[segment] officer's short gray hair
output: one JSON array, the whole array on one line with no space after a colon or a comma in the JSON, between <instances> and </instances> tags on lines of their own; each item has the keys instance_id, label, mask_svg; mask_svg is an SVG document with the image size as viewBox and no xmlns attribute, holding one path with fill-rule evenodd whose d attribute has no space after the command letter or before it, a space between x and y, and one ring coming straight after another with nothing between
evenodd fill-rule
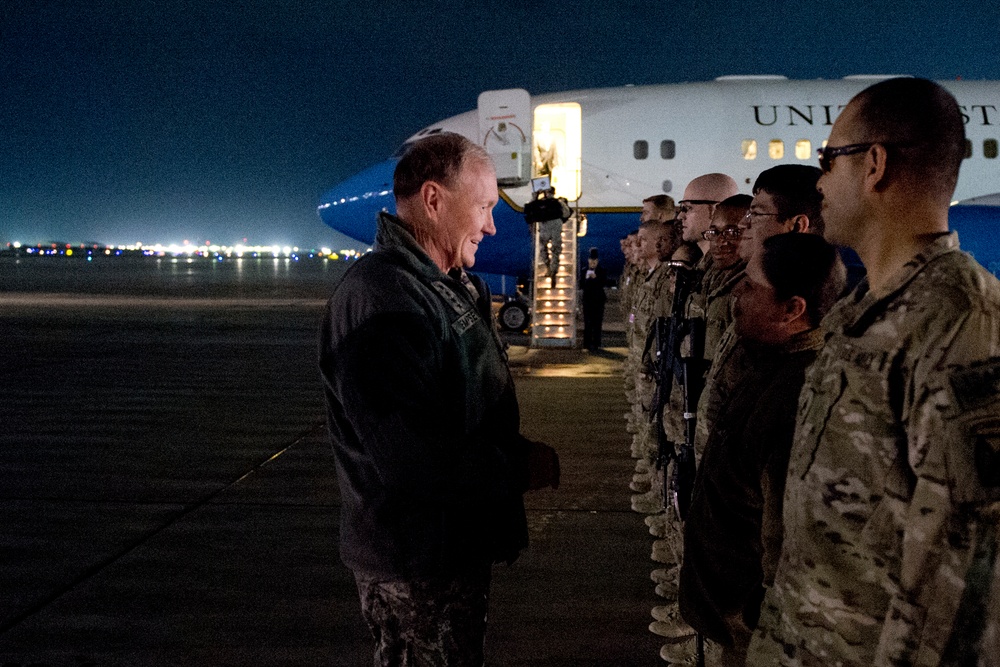
<instances>
[{"instance_id":1,"label":"officer's short gray hair","mask_svg":"<svg viewBox=\"0 0 1000 667\"><path fill-rule=\"evenodd\" d=\"M449 132L441 132L413 143L406 151L395 169L393 180L394 195L397 201L410 198L417 194L425 182L432 181L450 188L466 163L471 160L481 160L487 164L492 164L488 154L483 147L458 134Z\"/></svg>"}]
</instances>

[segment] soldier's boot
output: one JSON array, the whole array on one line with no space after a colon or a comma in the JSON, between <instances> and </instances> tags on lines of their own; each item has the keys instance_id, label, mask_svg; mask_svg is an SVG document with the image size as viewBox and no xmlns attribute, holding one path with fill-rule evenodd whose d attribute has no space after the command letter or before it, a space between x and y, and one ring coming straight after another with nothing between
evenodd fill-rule
<instances>
[{"instance_id":1,"label":"soldier's boot","mask_svg":"<svg viewBox=\"0 0 1000 667\"><path fill-rule=\"evenodd\" d=\"M631 506L634 511L645 514L656 514L663 511L662 484L662 478L658 475L654 475L650 490L645 493L632 495L631 500Z\"/></svg>"},{"instance_id":2,"label":"soldier's boot","mask_svg":"<svg viewBox=\"0 0 1000 667\"><path fill-rule=\"evenodd\" d=\"M670 665L686 666L697 666L696 643L692 638L684 640L679 643L667 643L661 648L660 657ZM722 667L722 653L720 645L705 639L704 644L705 667Z\"/></svg>"},{"instance_id":3,"label":"soldier's boot","mask_svg":"<svg viewBox=\"0 0 1000 667\"><path fill-rule=\"evenodd\" d=\"M651 614L655 620L649 626L650 631L660 636L677 641L692 637L696 634L694 630L680 615L676 604L670 604L655 607L651 610Z\"/></svg>"},{"instance_id":4,"label":"soldier's boot","mask_svg":"<svg viewBox=\"0 0 1000 667\"><path fill-rule=\"evenodd\" d=\"M672 664L682 664L690 658L696 657L696 643L693 637L674 643L669 643L665 644L661 647L660 654L661 659Z\"/></svg>"},{"instance_id":5,"label":"soldier's boot","mask_svg":"<svg viewBox=\"0 0 1000 667\"><path fill-rule=\"evenodd\" d=\"M666 600L671 601L678 601L678 586L676 582L664 582L656 585L655 589L655 593Z\"/></svg>"},{"instance_id":6,"label":"soldier's boot","mask_svg":"<svg viewBox=\"0 0 1000 667\"><path fill-rule=\"evenodd\" d=\"M631 506L633 511L644 514L655 514L661 512L663 508L661 493L654 483L648 492L631 495Z\"/></svg>"},{"instance_id":7,"label":"soldier's boot","mask_svg":"<svg viewBox=\"0 0 1000 667\"><path fill-rule=\"evenodd\" d=\"M630 455L632 459L637 460L644 458L644 454L646 447L643 441L645 439L641 429L633 435L630 447Z\"/></svg>"},{"instance_id":8,"label":"soldier's boot","mask_svg":"<svg viewBox=\"0 0 1000 667\"><path fill-rule=\"evenodd\" d=\"M675 545L668 539L659 539L653 542L651 553L651 560L669 565L679 563L679 555L676 551Z\"/></svg>"},{"instance_id":9,"label":"soldier's boot","mask_svg":"<svg viewBox=\"0 0 1000 667\"><path fill-rule=\"evenodd\" d=\"M675 566L671 567L666 567L653 570L650 575L653 582L657 584L670 583L676 585L679 579L679 567Z\"/></svg>"},{"instance_id":10,"label":"soldier's boot","mask_svg":"<svg viewBox=\"0 0 1000 667\"><path fill-rule=\"evenodd\" d=\"M633 476L629 488L633 491L639 493L644 493L649 491L652 485L652 472L646 471L648 472L636 472Z\"/></svg>"},{"instance_id":11,"label":"soldier's boot","mask_svg":"<svg viewBox=\"0 0 1000 667\"><path fill-rule=\"evenodd\" d=\"M649 529L649 533L653 536L659 538L664 538L667 534L666 526L667 516L665 512L661 512L659 513L650 515L645 518L645 522Z\"/></svg>"}]
</instances>

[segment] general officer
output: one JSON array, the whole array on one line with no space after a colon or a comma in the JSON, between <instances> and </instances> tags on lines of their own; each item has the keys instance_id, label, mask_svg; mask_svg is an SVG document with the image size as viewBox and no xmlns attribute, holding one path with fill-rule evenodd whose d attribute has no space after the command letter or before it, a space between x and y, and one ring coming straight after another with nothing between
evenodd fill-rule
<instances>
[{"instance_id":1,"label":"general officer","mask_svg":"<svg viewBox=\"0 0 1000 667\"><path fill-rule=\"evenodd\" d=\"M976 664L976 653L995 657L997 600L991 600L989 582L996 579L997 532L1000 498L1000 283L959 248L956 234L948 234L948 210L964 153L963 115L953 96L934 82L910 78L885 80L860 92L841 113L820 156L823 211L828 241L856 249L867 270L867 278L824 319L827 342L808 372L800 400L785 496L783 552L748 655L748 664L877 666Z\"/></svg>"},{"instance_id":2,"label":"general officer","mask_svg":"<svg viewBox=\"0 0 1000 667\"><path fill-rule=\"evenodd\" d=\"M320 367L325 387L329 425L342 497L341 558L355 573L363 613L376 642L375 665L482 666L491 564L515 559L528 540L522 493L527 489L558 485L558 459L551 448L520 437L517 400L500 341L460 278L463 267L472 267L480 241L496 232L491 214L498 197L494 167L484 149L457 134L443 133L414 144L397 164L393 180L398 216L380 213L374 251L360 260L345 274L328 305L321 336Z\"/></svg>"}]
</instances>

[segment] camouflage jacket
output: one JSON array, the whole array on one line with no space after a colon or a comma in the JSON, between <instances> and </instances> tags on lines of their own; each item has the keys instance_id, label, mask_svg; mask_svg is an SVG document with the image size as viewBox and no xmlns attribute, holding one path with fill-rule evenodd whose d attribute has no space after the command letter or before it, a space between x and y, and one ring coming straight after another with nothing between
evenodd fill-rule
<instances>
[{"instance_id":1,"label":"camouflage jacket","mask_svg":"<svg viewBox=\"0 0 1000 667\"><path fill-rule=\"evenodd\" d=\"M645 274L638 284L633 304L634 323L634 334L632 342L636 347L640 356L646 344L648 334L658 310L657 304L661 299L663 294L669 291L672 272L671 267L665 263L660 263L656 268Z\"/></svg>"},{"instance_id":2,"label":"camouflage jacket","mask_svg":"<svg viewBox=\"0 0 1000 667\"><path fill-rule=\"evenodd\" d=\"M784 502L784 546L773 586L767 593L747 664L884 666L968 664L997 608L986 609L990 581L996 578L996 532L1000 503L1000 283L959 249L956 234L938 237L900 271L883 294L869 293L865 280L822 321L828 341L808 373L800 398Z\"/></svg>"},{"instance_id":3,"label":"camouflage jacket","mask_svg":"<svg viewBox=\"0 0 1000 667\"><path fill-rule=\"evenodd\" d=\"M705 275L703 290L705 296L704 317L706 322L704 348L704 355L706 360L710 361L714 359L722 338L733 319L732 300L733 289L744 278L746 265L742 261L733 266L723 269L717 269Z\"/></svg>"}]
</instances>

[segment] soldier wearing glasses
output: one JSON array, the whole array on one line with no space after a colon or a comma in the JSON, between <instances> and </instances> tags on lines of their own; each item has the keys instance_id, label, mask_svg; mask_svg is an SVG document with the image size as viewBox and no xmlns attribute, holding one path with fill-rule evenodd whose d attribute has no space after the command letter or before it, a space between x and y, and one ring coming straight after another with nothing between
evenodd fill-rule
<instances>
[{"instance_id":1,"label":"soldier wearing glasses","mask_svg":"<svg viewBox=\"0 0 1000 667\"><path fill-rule=\"evenodd\" d=\"M788 164L775 166L761 173L755 182L753 189L754 198L746 217L740 223L742 238L739 255L747 261L760 250L765 239L780 233L797 232L808 232L823 235L823 225L821 210L821 197L815 186L821 174L818 168L804 165Z\"/></svg>"},{"instance_id":2,"label":"soldier wearing glasses","mask_svg":"<svg viewBox=\"0 0 1000 667\"><path fill-rule=\"evenodd\" d=\"M706 322L704 347L706 360L711 363L722 336L732 321L731 294L734 287L742 278L746 265L740 254L742 232L738 225L746 216L752 197L740 194L728 198L718 204L714 211L709 229L701 234L710 243L709 254L712 258L711 268L707 271L702 281L700 304L703 310L702 316Z\"/></svg>"},{"instance_id":3,"label":"soldier wearing glasses","mask_svg":"<svg viewBox=\"0 0 1000 667\"><path fill-rule=\"evenodd\" d=\"M759 255L765 241L775 235L798 232L815 232L823 228L820 212L820 197L815 187L820 172L817 168L800 165L781 165L764 171L758 176L753 188L754 196L748 210L739 222L740 242L736 249L744 264L755 255ZM784 354L784 347L772 348L747 343L734 325L729 327L721 337L698 406L696 426L696 452L704 453L716 422L731 412L746 415L745 409L756 404L757 391L746 391L747 383L759 382L769 373L760 369L776 368L776 360ZM727 659L732 659L746 649L746 633L741 635L738 617L732 617L734 627L723 634L709 631L707 636L727 646ZM674 646L670 656L678 660L693 653L692 642ZM694 521L688 531L697 531L696 540L704 536ZM794 415L794 407L782 411L785 416ZM734 591L729 600L736 600L741 595ZM712 642L709 647L720 651L719 645ZM730 421L726 429L732 428L734 422ZM798 389L790 388L796 396ZM776 497L772 488L771 498ZM724 436L716 433L716 439Z\"/></svg>"},{"instance_id":4,"label":"soldier wearing glasses","mask_svg":"<svg viewBox=\"0 0 1000 667\"><path fill-rule=\"evenodd\" d=\"M705 302L700 293L705 275L711 273L713 260L709 250L712 242L703 236L710 228L715 213L721 202L738 194L738 186L732 178L719 172L696 177L688 185L678 207L678 219L682 226L682 241L697 244L703 256L696 269L698 277L683 309L687 316L704 316ZM675 582L682 555L682 538L679 519L669 507L665 513L661 501L648 506L658 514L651 521L651 531L663 538L654 543L652 558L668 566L658 571L657 583ZM675 599L654 608L651 613L656 620L650 627L652 632L673 640L694 635L693 629L680 618ZM683 413L683 389L673 382L663 413L662 426L667 441L679 445L685 441ZM653 492L662 496L662 489L655 484ZM671 473L664 469L660 483Z\"/></svg>"},{"instance_id":5,"label":"soldier wearing glasses","mask_svg":"<svg viewBox=\"0 0 1000 667\"><path fill-rule=\"evenodd\" d=\"M827 239L855 248L865 265L868 277L822 322L827 342L807 374L800 400L785 495L783 550L772 587L768 589L748 658L748 664L884 666L988 663L1000 651L1000 574L996 568L998 518L1000 514L1000 283L959 248L956 235L948 233L948 209L965 151L962 112L953 97L936 83L919 79L891 79L877 84L856 95L840 115L820 156L823 173L819 181Z\"/></svg>"},{"instance_id":6,"label":"soldier wearing glasses","mask_svg":"<svg viewBox=\"0 0 1000 667\"><path fill-rule=\"evenodd\" d=\"M753 187L754 198L746 215L739 223L741 237L738 249L740 257L746 262L759 253L764 241L772 236L784 233L806 233L821 234L824 227L821 212L821 197L815 187L821 172L818 168L804 165L779 165L759 173ZM747 354L734 328L730 327L721 337L698 408L696 445L700 452L704 447L710 430L719 412L719 405L727 400L748 362Z\"/></svg>"}]
</instances>

